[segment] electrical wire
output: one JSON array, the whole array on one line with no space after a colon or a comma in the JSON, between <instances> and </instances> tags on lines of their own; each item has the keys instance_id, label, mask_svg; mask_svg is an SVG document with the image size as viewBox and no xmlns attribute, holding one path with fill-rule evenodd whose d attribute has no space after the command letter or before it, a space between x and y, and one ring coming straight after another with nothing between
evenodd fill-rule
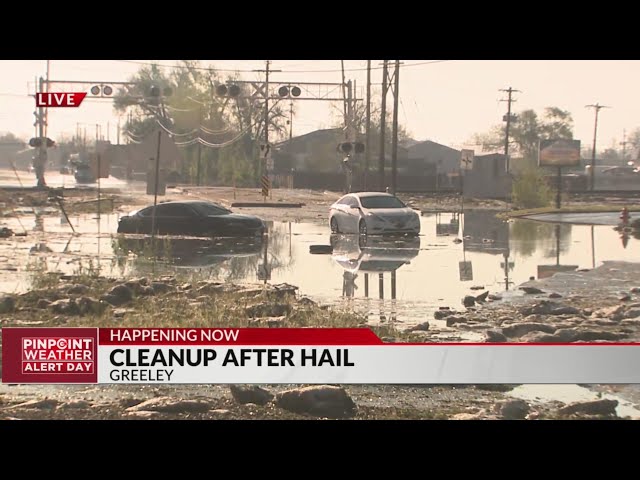
<instances>
[{"instance_id":1,"label":"electrical wire","mask_svg":"<svg viewBox=\"0 0 640 480\"><path fill-rule=\"evenodd\" d=\"M116 61L136 64L148 66L154 65L161 68L184 69L190 69L207 71L226 72L251 73L255 73L255 70L231 69L222 69L211 67L198 67L179 65L173 65L175 66L150 62L145 62L126 60L114 60ZM342 69L313 70L297 70L283 70L278 73L338 73L342 72ZM404 63L400 65L400 68L404 68L446 62L448 62L452 60L429 60L431 61L426 61L411 63ZM344 69L345 72L351 72L366 71L368 68L353 68L349 69ZM370 70L378 70L384 68L381 66L372 66Z\"/></svg>"}]
</instances>

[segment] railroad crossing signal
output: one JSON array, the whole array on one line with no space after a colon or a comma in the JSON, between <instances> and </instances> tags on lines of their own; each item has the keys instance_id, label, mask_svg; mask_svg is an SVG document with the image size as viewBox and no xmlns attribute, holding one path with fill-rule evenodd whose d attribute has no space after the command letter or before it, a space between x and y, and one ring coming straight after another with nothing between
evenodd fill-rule
<instances>
[{"instance_id":1,"label":"railroad crossing signal","mask_svg":"<svg viewBox=\"0 0 640 480\"><path fill-rule=\"evenodd\" d=\"M338 144L338 150L346 154L351 154L352 152L358 154L364 153L365 149L365 145L360 142L346 142Z\"/></svg>"}]
</instances>

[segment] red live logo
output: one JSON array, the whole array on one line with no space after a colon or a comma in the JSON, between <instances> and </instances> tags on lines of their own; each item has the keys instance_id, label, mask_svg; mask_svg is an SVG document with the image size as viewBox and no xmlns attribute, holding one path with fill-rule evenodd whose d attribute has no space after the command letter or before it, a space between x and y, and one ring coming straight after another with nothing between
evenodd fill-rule
<instances>
[{"instance_id":1,"label":"red live logo","mask_svg":"<svg viewBox=\"0 0 640 480\"><path fill-rule=\"evenodd\" d=\"M50 92L46 93L36 93L36 107L79 107L87 94L86 92L63 93L57 93Z\"/></svg>"}]
</instances>

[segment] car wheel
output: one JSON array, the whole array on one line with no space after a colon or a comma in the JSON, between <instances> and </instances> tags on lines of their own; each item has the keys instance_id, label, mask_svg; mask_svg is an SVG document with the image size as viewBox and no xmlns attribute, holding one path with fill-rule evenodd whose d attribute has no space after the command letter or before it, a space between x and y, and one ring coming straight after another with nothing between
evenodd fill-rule
<instances>
[{"instance_id":1,"label":"car wheel","mask_svg":"<svg viewBox=\"0 0 640 480\"><path fill-rule=\"evenodd\" d=\"M363 219L362 218L359 222L359 234L362 235L367 235L367 228L366 221Z\"/></svg>"},{"instance_id":2,"label":"car wheel","mask_svg":"<svg viewBox=\"0 0 640 480\"><path fill-rule=\"evenodd\" d=\"M337 220L335 217L332 217L330 221L331 232L335 234L340 233L339 230Z\"/></svg>"}]
</instances>

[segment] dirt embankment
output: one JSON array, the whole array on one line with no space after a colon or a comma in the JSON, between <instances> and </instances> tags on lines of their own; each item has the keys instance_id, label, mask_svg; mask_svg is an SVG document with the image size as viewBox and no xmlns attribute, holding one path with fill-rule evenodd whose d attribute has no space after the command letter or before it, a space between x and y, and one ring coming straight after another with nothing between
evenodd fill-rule
<instances>
[{"instance_id":1,"label":"dirt embankment","mask_svg":"<svg viewBox=\"0 0 640 480\"><path fill-rule=\"evenodd\" d=\"M484 418L616 418L616 401L606 399L569 405L553 402L515 400L508 396L512 386L411 386L353 385L338 387L265 386L262 391L247 386L239 392L226 386L147 386L125 385L101 386L1 386L0 391L0 418L176 418L191 419L214 418L301 418L419 419L440 418L461 419ZM120 280L100 278L45 276L35 290L19 296L2 298L0 320L2 326L252 326L275 328L289 326L366 327L366 320L353 313L333 311L299 295L292 286L237 286L206 281L190 283L172 277ZM472 328L483 332L489 342L523 342L626 341L637 338L640 317L639 288L634 284L640 272L636 264L616 263L588 272L576 272L576 279L559 276L524 286L529 291L508 304L497 299L474 299L474 305L442 311L436 314L456 328ZM392 326L373 328L386 341L431 341L428 324L411 331L401 331ZM605 281L610 287L590 290Z\"/></svg>"}]
</instances>

